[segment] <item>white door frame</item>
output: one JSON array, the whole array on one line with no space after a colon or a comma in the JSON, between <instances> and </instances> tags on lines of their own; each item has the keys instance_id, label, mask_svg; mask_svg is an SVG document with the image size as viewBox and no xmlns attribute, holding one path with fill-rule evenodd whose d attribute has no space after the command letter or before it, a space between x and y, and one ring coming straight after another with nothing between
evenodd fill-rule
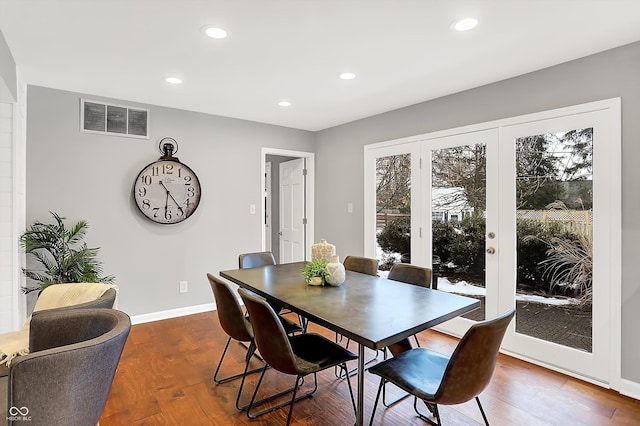
<instances>
[{"instance_id":1,"label":"white door frame","mask_svg":"<svg viewBox=\"0 0 640 426\"><path fill-rule=\"evenodd\" d=\"M307 171L305 193L306 191L305 201L306 217L307 221L306 228L306 242L305 253L306 259L311 259L311 242L315 241L314 236L315 190L315 153L310 152L264 147L261 148L261 179L260 183L261 193L264 191L265 183L265 167L267 155L305 158ZM265 229L264 221L261 221L262 234L262 250L266 250ZM261 202L262 218L265 214L265 205Z\"/></svg>"},{"instance_id":2,"label":"white door frame","mask_svg":"<svg viewBox=\"0 0 640 426\"><path fill-rule=\"evenodd\" d=\"M608 253L609 263L608 278L609 284L609 329L610 355L608 360L610 373L608 383L599 382L570 371L529 358L523 355L511 354L511 355L562 373L603 386L618 390L621 386L621 333L622 319L620 314L622 301L621 286L621 243L622 239L621 198L622 181L621 170L621 98L613 98L541 112L476 124L368 145L364 147L365 169L369 150L400 144L495 128L499 128L502 135L502 129L508 126L546 119L560 116L578 114L590 111L605 110L610 113L610 124L609 133L611 144L605 147L608 151L609 168L612 172L609 178L610 188L608 204L611 209L608 220L609 226ZM372 218L375 214L375 206L365 202L365 237L370 230ZM375 182L369 174L365 173L365 196ZM429 216L428 212L423 212L423 216Z\"/></svg>"},{"instance_id":3,"label":"white door frame","mask_svg":"<svg viewBox=\"0 0 640 426\"><path fill-rule=\"evenodd\" d=\"M272 183L272 162L265 162L265 181L263 205L265 212L263 218L263 233L265 242L264 244L263 251L272 251L272 219L271 215L272 191L271 187Z\"/></svg>"}]
</instances>

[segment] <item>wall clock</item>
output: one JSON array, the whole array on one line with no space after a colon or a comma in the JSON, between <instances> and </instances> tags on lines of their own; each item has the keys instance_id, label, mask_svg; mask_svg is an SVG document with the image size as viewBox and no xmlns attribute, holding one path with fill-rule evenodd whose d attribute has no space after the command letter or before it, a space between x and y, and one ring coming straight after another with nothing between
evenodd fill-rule
<instances>
[{"instance_id":1,"label":"wall clock","mask_svg":"<svg viewBox=\"0 0 640 426\"><path fill-rule=\"evenodd\" d=\"M173 224L182 222L191 216L198 206L201 198L201 187L197 176L190 167L180 162L178 158L173 156L178 151L178 145L174 138L166 137L160 140L159 146L160 152L164 154L156 161L149 164L142 169L136 178L133 189L133 197L139 210L147 219L160 224Z\"/></svg>"}]
</instances>

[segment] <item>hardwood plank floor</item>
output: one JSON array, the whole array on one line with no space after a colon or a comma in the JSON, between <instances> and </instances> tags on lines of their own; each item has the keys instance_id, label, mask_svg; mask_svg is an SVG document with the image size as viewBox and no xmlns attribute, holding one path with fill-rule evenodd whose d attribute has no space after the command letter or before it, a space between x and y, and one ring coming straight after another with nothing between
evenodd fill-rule
<instances>
[{"instance_id":1,"label":"hardwood plank floor","mask_svg":"<svg viewBox=\"0 0 640 426\"><path fill-rule=\"evenodd\" d=\"M235 409L235 401L239 380L217 385L211 380L214 370L227 338L219 324L216 312L212 311L200 314L149 323L134 325L124 350L105 410L100 421L101 426L133 425L284 425L288 409L281 409L252 421ZM480 396L491 425L640 425L640 402L619 394L501 354L491 384ZM346 382L335 378L331 370L318 375L319 388L315 396L296 403L293 414L293 424L323 426L352 425L354 418ZM426 424L415 416L410 398L386 410L379 404L375 425L401 426ZM443 425L482 425L482 418L474 401L459 405L440 407ZM455 347L457 339L432 331L419 333L421 345L449 354ZM225 362L223 373L242 372L245 348L232 342ZM265 395L292 385L292 378L268 369L262 388ZM368 422L378 384L377 377L365 374L365 418ZM245 388L245 402L255 385L259 374L252 374ZM333 333L312 324L310 330L332 337ZM251 365L260 366L255 358ZM350 350L358 351L353 344Z\"/></svg>"}]
</instances>

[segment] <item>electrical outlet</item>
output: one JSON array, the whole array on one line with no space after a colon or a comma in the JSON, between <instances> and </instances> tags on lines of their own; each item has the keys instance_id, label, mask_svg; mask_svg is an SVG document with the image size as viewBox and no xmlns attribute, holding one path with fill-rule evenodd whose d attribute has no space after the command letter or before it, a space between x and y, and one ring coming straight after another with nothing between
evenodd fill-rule
<instances>
[{"instance_id":1,"label":"electrical outlet","mask_svg":"<svg viewBox=\"0 0 640 426\"><path fill-rule=\"evenodd\" d=\"M179 292L182 293L187 293L188 291L188 282L186 281L180 281L179 286Z\"/></svg>"}]
</instances>

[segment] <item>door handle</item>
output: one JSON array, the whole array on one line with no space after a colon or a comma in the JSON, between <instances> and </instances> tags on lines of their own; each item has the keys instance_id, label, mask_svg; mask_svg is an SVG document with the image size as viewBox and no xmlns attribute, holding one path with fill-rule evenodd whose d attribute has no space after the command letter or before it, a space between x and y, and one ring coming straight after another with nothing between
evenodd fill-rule
<instances>
[{"instance_id":1,"label":"door handle","mask_svg":"<svg viewBox=\"0 0 640 426\"><path fill-rule=\"evenodd\" d=\"M495 254L496 251L494 247L488 247L486 250L487 253L490 254Z\"/></svg>"}]
</instances>

